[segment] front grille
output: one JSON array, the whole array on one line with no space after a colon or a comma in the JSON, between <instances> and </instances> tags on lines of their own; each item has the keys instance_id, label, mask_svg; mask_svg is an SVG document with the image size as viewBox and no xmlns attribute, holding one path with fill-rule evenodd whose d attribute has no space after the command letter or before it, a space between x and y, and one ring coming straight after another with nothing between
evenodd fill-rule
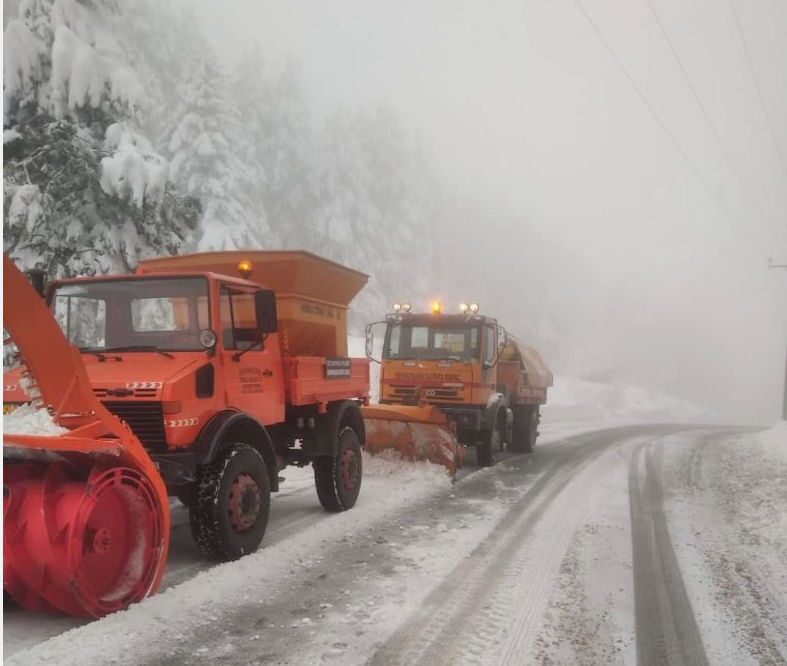
<instances>
[{"instance_id":1,"label":"front grille","mask_svg":"<svg viewBox=\"0 0 787 666\"><path fill-rule=\"evenodd\" d=\"M417 400L419 397L428 401L454 401L461 402L462 399L457 388L423 388L415 386L395 386L392 391L394 399Z\"/></svg>"},{"instance_id":2,"label":"front grille","mask_svg":"<svg viewBox=\"0 0 787 666\"><path fill-rule=\"evenodd\" d=\"M104 406L113 414L127 423L133 432L148 450L156 452L163 452L167 450L162 406L161 402L119 401L104 401Z\"/></svg>"}]
</instances>

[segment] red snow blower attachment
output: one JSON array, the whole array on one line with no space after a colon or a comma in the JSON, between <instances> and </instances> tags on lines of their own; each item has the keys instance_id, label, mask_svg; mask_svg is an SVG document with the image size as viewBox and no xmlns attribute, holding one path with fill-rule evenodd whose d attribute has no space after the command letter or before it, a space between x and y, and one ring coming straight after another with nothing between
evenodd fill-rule
<instances>
[{"instance_id":1,"label":"red snow blower attachment","mask_svg":"<svg viewBox=\"0 0 787 666\"><path fill-rule=\"evenodd\" d=\"M95 398L78 350L70 345L46 305L9 258L4 255L4 327L16 349L14 353L22 368L20 387L5 386L5 392L25 396L27 405L4 425L4 431L16 429L19 434L3 433L4 529L4 590L25 609L57 612L86 617L100 617L143 599L157 589L166 563L169 541L169 506L165 484L139 440ZM34 426L41 416L53 421L55 427Z\"/></svg>"}]
</instances>

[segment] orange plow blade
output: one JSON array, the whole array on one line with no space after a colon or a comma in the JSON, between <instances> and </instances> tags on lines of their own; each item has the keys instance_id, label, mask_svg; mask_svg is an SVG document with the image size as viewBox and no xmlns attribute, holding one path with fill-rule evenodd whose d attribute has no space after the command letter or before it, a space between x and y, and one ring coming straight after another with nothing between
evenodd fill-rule
<instances>
[{"instance_id":1,"label":"orange plow blade","mask_svg":"<svg viewBox=\"0 0 787 666\"><path fill-rule=\"evenodd\" d=\"M157 589L166 563L169 543L169 506L166 487L154 463L137 438L95 398L78 350L70 345L44 303L13 263L4 255L4 327L15 345L25 392L31 405L6 418L3 437L3 588L22 608L98 618L143 599ZM38 432L31 417L46 416L55 427Z\"/></svg>"},{"instance_id":2,"label":"orange plow blade","mask_svg":"<svg viewBox=\"0 0 787 666\"><path fill-rule=\"evenodd\" d=\"M387 450L394 450L407 460L423 460L445 466L452 477L456 475L457 468L462 466L464 447L458 443L455 434L443 413L432 406L372 405L362 408L366 434L366 450L373 454L379 454Z\"/></svg>"}]
</instances>

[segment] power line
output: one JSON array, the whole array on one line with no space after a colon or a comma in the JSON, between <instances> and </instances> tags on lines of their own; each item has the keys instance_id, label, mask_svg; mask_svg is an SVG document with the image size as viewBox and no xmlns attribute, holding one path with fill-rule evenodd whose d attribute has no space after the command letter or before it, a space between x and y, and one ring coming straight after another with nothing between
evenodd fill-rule
<instances>
[{"instance_id":1,"label":"power line","mask_svg":"<svg viewBox=\"0 0 787 666\"><path fill-rule=\"evenodd\" d=\"M746 184L740 172L734 163L722 140L719 132L699 94L669 34L654 5L652 0L644 0L648 7L659 29L661 34L682 74L683 78L693 97L721 152L729 167L735 176L739 185L753 207L762 218L768 234L776 245L787 251L787 246L773 234L768 222L768 216L755 199L750 189Z\"/></svg>"},{"instance_id":2,"label":"power line","mask_svg":"<svg viewBox=\"0 0 787 666\"><path fill-rule=\"evenodd\" d=\"M610 55L611 55L642 102L683 159L711 197L719 206L736 229L746 229L746 233L754 243L758 243L745 227L741 227L727 206L716 194L707 180L682 147L674 135L650 102L599 27L580 0L574 0L575 4L585 17Z\"/></svg>"},{"instance_id":3,"label":"power line","mask_svg":"<svg viewBox=\"0 0 787 666\"><path fill-rule=\"evenodd\" d=\"M735 176L738 183L752 206L762 218L768 234L775 243L787 251L787 246L773 234L768 222L768 216L756 200L733 161L721 138L720 134L697 90L670 36L654 5L652 0L644 0L648 7L658 27L661 34L682 74L683 78L693 97L721 152L727 164Z\"/></svg>"},{"instance_id":4,"label":"power line","mask_svg":"<svg viewBox=\"0 0 787 666\"><path fill-rule=\"evenodd\" d=\"M751 76L754 82L760 107L764 116L777 154L783 171L787 178L787 162L778 140L772 120L769 113L768 113L758 76L757 76L739 16L733 0L729 0L731 10L737 29Z\"/></svg>"}]
</instances>

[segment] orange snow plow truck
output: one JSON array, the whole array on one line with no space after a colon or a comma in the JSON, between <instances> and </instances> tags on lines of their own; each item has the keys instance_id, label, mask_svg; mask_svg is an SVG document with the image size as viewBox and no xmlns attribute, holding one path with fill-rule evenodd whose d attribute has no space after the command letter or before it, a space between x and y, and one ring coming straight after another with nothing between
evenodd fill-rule
<instances>
[{"instance_id":1,"label":"orange snow plow truck","mask_svg":"<svg viewBox=\"0 0 787 666\"><path fill-rule=\"evenodd\" d=\"M4 257L4 325L19 365L4 376L4 412L8 415L4 435L4 590L23 607L95 618L125 607L156 591L166 562L169 542L169 496L176 495L188 507L193 538L207 558L230 561L258 548L268 523L270 492L278 491L282 467L312 464L318 500L331 513L354 506L361 486L365 430L360 407L369 401L369 361L347 357L347 305L366 283L368 276L303 251L192 254L141 262L135 274L62 280L49 285L42 300L9 258ZM24 420L27 416L51 419L49 430L37 431Z\"/></svg>"},{"instance_id":2,"label":"orange snow plow truck","mask_svg":"<svg viewBox=\"0 0 787 666\"><path fill-rule=\"evenodd\" d=\"M363 408L368 450L374 452L394 448L410 459L427 459L450 468L461 465L464 447L475 446L479 466L493 465L496 453L505 449L514 452L531 452L537 439L541 405L546 402L548 388L553 384L553 376L537 352L523 345L505 331L494 318L480 314L477 304L461 304L459 313L443 313L441 303L434 303L429 313L411 313L409 304L396 304L385 320L367 326L366 355L374 361L374 329L384 325L380 377L380 404ZM431 424L442 425L442 430L422 427ZM450 429L455 435L454 440L445 433ZM408 409L412 416L405 420Z\"/></svg>"}]
</instances>

